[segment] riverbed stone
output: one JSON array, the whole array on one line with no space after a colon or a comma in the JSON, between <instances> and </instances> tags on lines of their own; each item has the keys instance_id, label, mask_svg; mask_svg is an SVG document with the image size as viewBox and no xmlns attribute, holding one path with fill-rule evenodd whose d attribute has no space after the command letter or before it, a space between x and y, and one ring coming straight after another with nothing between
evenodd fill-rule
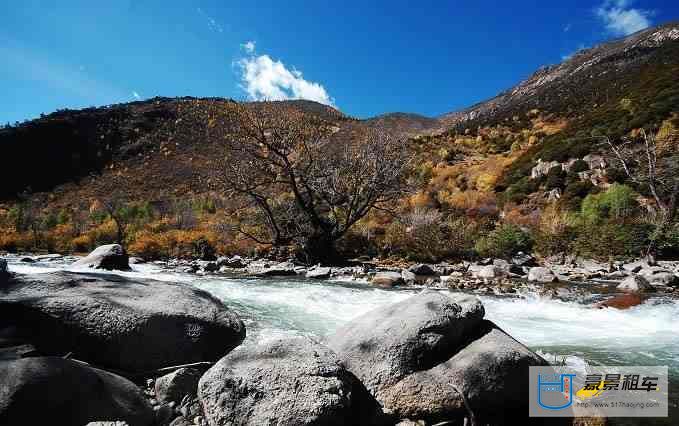
<instances>
[{"instance_id":1,"label":"riverbed stone","mask_svg":"<svg viewBox=\"0 0 679 426\"><path fill-rule=\"evenodd\" d=\"M38 349L48 354L62 354L73 352L78 359L124 371L144 371L192 362L216 360L241 343L245 336L245 327L242 321L219 300L207 293L188 284L126 278L112 274L61 272L27 275L17 274L0 291L0 301L2 308Z\"/></svg>"},{"instance_id":2,"label":"riverbed stone","mask_svg":"<svg viewBox=\"0 0 679 426\"><path fill-rule=\"evenodd\" d=\"M291 262L284 262L269 264L271 263L253 262L246 267L249 274L260 276L293 276L298 274L294 264Z\"/></svg>"},{"instance_id":3,"label":"riverbed stone","mask_svg":"<svg viewBox=\"0 0 679 426\"><path fill-rule=\"evenodd\" d=\"M408 270L413 273L417 275L437 275L437 272L430 265L424 264L416 264L409 267Z\"/></svg>"},{"instance_id":4,"label":"riverbed stone","mask_svg":"<svg viewBox=\"0 0 679 426\"><path fill-rule=\"evenodd\" d=\"M318 266L311 269L306 272L306 276L307 278L318 279L324 279L329 278L332 272L332 269L328 267L322 267Z\"/></svg>"},{"instance_id":5,"label":"riverbed stone","mask_svg":"<svg viewBox=\"0 0 679 426\"><path fill-rule=\"evenodd\" d=\"M678 280L674 273L664 268L657 266L650 266L639 271L639 275L645 278L651 285L656 286L665 286L672 285L676 284Z\"/></svg>"},{"instance_id":6,"label":"riverbed stone","mask_svg":"<svg viewBox=\"0 0 679 426\"><path fill-rule=\"evenodd\" d=\"M371 281L373 285L380 287L387 288L392 288L392 287L405 284L405 282L400 272L386 271L388 272L379 272L374 275Z\"/></svg>"},{"instance_id":7,"label":"riverbed stone","mask_svg":"<svg viewBox=\"0 0 679 426\"><path fill-rule=\"evenodd\" d=\"M650 292L655 291L655 288L649 283L647 279L640 275L634 275L626 278L616 287L618 290L626 292Z\"/></svg>"},{"instance_id":8,"label":"riverbed stone","mask_svg":"<svg viewBox=\"0 0 679 426\"><path fill-rule=\"evenodd\" d=\"M0 425L84 425L94 421L109 420L123 421L131 425L152 425L154 420L153 412L141 389L127 379L105 371L93 368L85 364L59 357L33 357L0 362L0 380L2 384L0 391Z\"/></svg>"},{"instance_id":9,"label":"riverbed stone","mask_svg":"<svg viewBox=\"0 0 679 426\"><path fill-rule=\"evenodd\" d=\"M328 345L336 351L348 369L360 379L386 411L393 415L395 421L403 419L423 419L428 424L449 421L460 422L473 411L478 420L484 422L502 421L526 417L528 397L528 367L534 365L548 365L543 359L515 340L489 321L483 319L484 312L482 304L476 298L468 296L450 297L438 292L426 291L403 301L368 313L350 322L328 338Z\"/></svg>"},{"instance_id":10,"label":"riverbed stone","mask_svg":"<svg viewBox=\"0 0 679 426\"><path fill-rule=\"evenodd\" d=\"M336 425L369 424L368 419L375 415L377 406L357 379L346 370L335 353L325 346L305 338L278 339L264 344L238 348L223 358L202 376L199 383L199 397L209 425Z\"/></svg>"},{"instance_id":11,"label":"riverbed stone","mask_svg":"<svg viewBox=\"0 0 679 426\"><path fill-rule=\"evenodd\" d=\"M180 403L185 396L193 397L196 395L198 383L202 373L199 369L186 367L188 368L181 368L171 373L160 377L155 380L154 386L156 398L159 402L172 402Z\"/></svg>"},{"instance_id":12,"label":"riverbed stone","mask_svg":"<svg viewBox=\"0 0 679 426\"><path fill-rule=\"evenodd\" d=\"M531 267L528 272L528 281L537 282L548 283L552 282L557 281L557 277L549 268L543 267Z\"/></svg>"},{"instance_id":13,"label":"riverbed stone","mask_svg":"<svg viewBox=\"0 0 679 426\"><path fill-rule=\"evenodd\" d=\"M72 267L84 267L97 269L116 270L130 270L129 261L129 257L121 245L117 244L111 244L107 245L103 245L98 247L87 256L73 263Z\"/></svg>"}]
</instances>

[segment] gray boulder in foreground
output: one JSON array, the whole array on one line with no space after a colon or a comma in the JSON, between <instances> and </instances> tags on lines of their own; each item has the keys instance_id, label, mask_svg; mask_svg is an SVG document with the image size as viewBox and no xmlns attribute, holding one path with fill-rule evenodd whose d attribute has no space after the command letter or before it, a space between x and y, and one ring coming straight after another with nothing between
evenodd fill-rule
<instances>
[{"instance_id":1,"label":"gray boulder in foreground","mask_svg":"<svg viewBox=\"0 0 679 426\"><path fill-rule=\"evenodd\" d=\"M84 425L94 421L111 420L123 421L131 425L152 425L154 420L153 412L141 389L128 380L117 375L93 368L81 363L56 357L35 357L0 362L0 424L5 426L22 425Z\"/></svg>"},{"instance_id":2,"label":"gray boulder in foreground","mask_svg":"<svg viewBox=\"0 0 679 426\"><path fill-rule=\"evenodd\" d=\"M532 365L548 365L543 359L505 333L491 322L483 320L484 310L479 300L468 296L450 297L439 292L426 291L401 302L368 313L350 322L328 338L328 345L337 352L342 361L365 385L385 411L393 414L394 419L422 419L433 423L447 421L461 422L472 411L478 421L498 421L493 416L503 416L509 419L526 417L528 398L528 367Z\"/></svg>"},{"instance_id":3,"label":"gray boulder in foreground","mask_svg":"<svg viewBox=\"0 0 679 426\"><path fill-rule=\"evenodd\" d=\"M129 262L129 258L122 246L118 244L111 244L98 247L87 256L73 263L72 267L85 267L97 269L116 270L130 270Z\"/></svg>"},{"instance_id":4,"label":"gray boulder in foreground","mask_svg":"<svg viewBox=\"0 0 679 426\"><path fill-rule=\"evenodd\" d=\"M17 275L0 289L0 308L8 313L7 318L16 318L16 326L21 328L35 346L44 353L62 355L73 351L73 357L99 366L134 372L193 362L217 360L242 342L245 336L245 327L242 321L220 301L207 293L188 285L148 280L135 280L114 275L89 273L55 272L42 274Z\"/></svg>"},{"instance_id":5,"label":"gray boulder in foreground","mask_svg":"<svg viewBox=\"0 0 679 426\"><path fill-rule=\"evenodd\" d=\"M336 355L329 348L304 338L277 340L255 346L241 347L228 354L202 376L199 383L199 398L209 425L335 425L368 424L377 407L360 383L342 365Z\"/></svg>"}]
</instances>

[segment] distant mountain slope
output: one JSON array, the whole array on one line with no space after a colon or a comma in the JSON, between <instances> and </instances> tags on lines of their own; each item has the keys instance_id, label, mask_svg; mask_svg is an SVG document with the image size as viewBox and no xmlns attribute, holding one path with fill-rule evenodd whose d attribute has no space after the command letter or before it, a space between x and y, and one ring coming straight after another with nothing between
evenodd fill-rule
<instances>
[{"instance_id":1,"label":"distant mountain slope","mask_svg":"<svg viewBox=\"0 0 679 426\"><path fill-rule=\"evenodd\" d=\"M614 96L621 96L629 87L630 81L648 65L676 64L679 60L677 44L679 40L679 23L675 22L644 30L627 37L582 50L560 64L541 68L530 77L517 85L493 98L463 110L446 114L440 117L441 121L450 126L466 122L489 122L510 117L520 111L536 108L549 112L577 115L586 107L592 107Z\"/></svg>"}]
</instances>

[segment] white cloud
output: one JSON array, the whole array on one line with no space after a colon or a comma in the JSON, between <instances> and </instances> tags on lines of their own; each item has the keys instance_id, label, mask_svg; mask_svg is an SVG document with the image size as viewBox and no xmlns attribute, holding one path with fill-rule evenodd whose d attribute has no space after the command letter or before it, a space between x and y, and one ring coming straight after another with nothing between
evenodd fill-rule
<instances>
[{"instance_id":1,"label":"white cloud","mask_svg":"<svg viewBox=\"0 0 679 426\"><path fill-rule=\"evenodd\" d=\"M256 42L254 41L248 41L243 44L241 44L241 48L245 50L246 53L250 54L254 53L254 52L256 48Z\"/></svg>"},{"instance_id":2,"label":"white cloud","mask_svg":"<svg viewBox=\"0 0 679 426\"><path fill-rule=\"evenodd\" d=\"M628 35L646 28L651 25L650 18L653 14L653 11L636 8L629 8L630 0L606 0L600 7L596 9L596 14L603 22L606 27L607 31L614 35Z\"/></svg>"},{"instance_id":3,"label":"white cloud","mask_svg":"<svg viewBox=\"0 0 679 426\"><path fill-rule=\"evenodd\" d=\"M329 95L323 86L319 83L305 80L301 71L294 69L289 69L280 60L276 61L267 55L251 56L241 59L235 64L240 68L242 83L242 87L247 93L251 100L274 100L303 99L315 101L327 105L334 105L334 101Z\"/></svg>"},{"instance_id":4,"label":"white cloud","mask_svg":"<svg viewBox=\"0 0 679 426\"><path fill-rule=\"evenodd\" d=\"M140 95L135 91L132 91L132 97L136 100L141 100L141 99Z\"/></svg>"}]
</instances>

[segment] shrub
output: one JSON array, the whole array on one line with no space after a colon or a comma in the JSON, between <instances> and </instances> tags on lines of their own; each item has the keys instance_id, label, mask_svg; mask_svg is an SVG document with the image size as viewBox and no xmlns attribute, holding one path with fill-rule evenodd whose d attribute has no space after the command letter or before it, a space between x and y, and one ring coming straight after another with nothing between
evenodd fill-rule
<instances>
[{"instance_id":1,"label":"shrub","mask_svg":"<svg viewBox=\"0 0 679 426\"><path fill-rule=\"evenodd\" d=\"M427 261L436 262L445 259L465 257L469 256L473 247L473 242L479 234L479 222L471 221L466 218L444 218L439 211L418 209L404 217L402 221L392 223L387 227L383 241L382 254L398 256L415 261Z\"/></svg>"},{"instance_id":2,"label":"shrub","mask_svg":"<svg viewBox=\"0 0 679 426\"><path fill-rule=\"evenodd\" d=\"M634 191L626 185L616 184L612 184L605 192L597 194L590 194L582 201L581 214L584 220L590 222L596 222L600 220L609 218L622 219L630 217L636 212L638 205Z\"/></svg>"},{"instance_id":3,"label":"shrub","mask_svg":"<svg viewBox=\"0 0 679 426\"><path fill-rule=\"evenodd\" d=\"M520 251L529 251L533 243L529 234L516 225L508 224L502 224L476 242L475 249L478 254L483 257L508 258Z\"/></svg>"},{"instance_id":4,"label":"shrub","mask_svg":"<svg viewBox=\"0 0 679 426\"><path fill-rule=\"evenodd\" d=\"M653 229L652 224L643 224L627 221L611 219L598 222L581 222L575 230L576 236L570 249L580 256L596 258L607 259L612 256L619 257L636 257L642 254L648 246L650 235Z\"/></svg>"}]
</instances>

